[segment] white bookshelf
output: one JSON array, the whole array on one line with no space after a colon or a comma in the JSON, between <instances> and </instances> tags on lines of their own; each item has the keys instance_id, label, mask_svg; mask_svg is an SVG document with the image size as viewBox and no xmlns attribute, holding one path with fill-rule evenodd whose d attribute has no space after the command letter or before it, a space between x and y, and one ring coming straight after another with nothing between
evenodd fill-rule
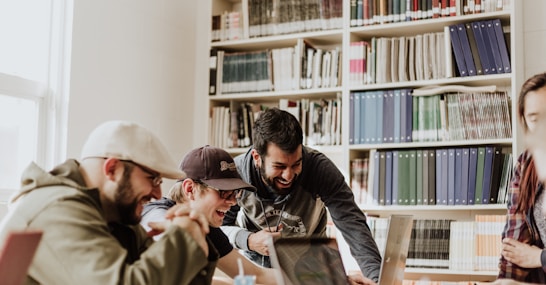
<instances>
[{"instance_id":1,"label":"white bookshelf","mask_svg":"<svg viewBox=\"0 0 546 285\"><path fill-rule=\"evenodd\" d=\"M368 157L370 150L431 148L495 145L511 151L514 161L522 149L517 128L517 107L516 100L523 78L522 1L512 0L510 9L501 11L397 23L356 27L350 27L350 0L343 0L343 29L317 31L215 42L210 42L208 47L236 51L247 51L294 46L301 37L319 46L339 46L342 52L342 85L335 87L281 91L255 92L232 94L203 95L207 113L215 106L233 107L242 102L253 102L274 105L282 98L297 100L302 98L319 99L323 98L332 99L341 94L342 102L341 128L342 140L341 145L329 146L313 146L328 155L336 164L344 174L349 184L350 178L350 160L360 157ZM507 90L511 98L511 120L513 137L505 139L461 141L419 142L386 144L349 144L349 96L352 91L359 91L403 88L417 88L432 85L447 85L449 84L476 86L495 85L500 89ZM510 35L509 45L512 73L413 81L364 85L349 85L349 50L351 42L374 37L408 36L432 32L442 32L444 26L494 18L500 18L504 26L509 27ZM476 214L488 214L501 215L506 213L506 204L483 205L445 206L438 205L408 206L379 206L361 205L365 213L386 217L395 213L411 213L416 218L447 218L459 220L472 220ZM425 269L407 268L405 277L416 280L423 278L431 280L460 281L468 280L483 281L494 279L498 272L455 271L440 269ZM217 15L225 11L248 9L246 0L209 0L211 15ZM245 152L247 147L227 149L234 155ZM211 133L208 128L205 133Z\"/></svg>"}]
</instances>

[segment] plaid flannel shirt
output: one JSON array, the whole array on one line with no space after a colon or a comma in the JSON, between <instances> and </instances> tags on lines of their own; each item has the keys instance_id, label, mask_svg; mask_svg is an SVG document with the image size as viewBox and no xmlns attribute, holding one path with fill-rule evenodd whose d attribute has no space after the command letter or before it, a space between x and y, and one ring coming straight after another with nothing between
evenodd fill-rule
<instances>
[{"instance_id":1,"label":"plaid flannel shirt","mask_svg":"<svg viewBox=\"0 0 546 285\"><path fill-rule=\"evenodd\" d=\"M520 179L527 161L530 159L530 154L526 151L519 156L515 166L509 192L509 199L507 204L508 212L508 219L502 234L502 239L508 237L530 245L534 245L540 248L544 248L534 218L532 208L524 215L515 211L520 192ZM507 278L522 281L546 283L546 269L543 262L543 267L530 269L521 267L511 263L501 256L499 264L499 273L498 278ZM536 190L538 196L544 187L541 182Z\"/></svg>"}]
</instances>

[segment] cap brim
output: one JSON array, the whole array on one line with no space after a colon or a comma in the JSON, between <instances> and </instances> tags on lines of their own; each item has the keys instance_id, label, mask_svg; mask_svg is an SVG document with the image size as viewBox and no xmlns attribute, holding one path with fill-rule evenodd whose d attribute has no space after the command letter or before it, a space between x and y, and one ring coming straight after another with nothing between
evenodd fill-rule
<instances>
[{"instance_id":1,"label":"cap brim","mask_svg":"<svg viewBox=\"0 0 546 285\"><path fill-rule=\"evenodd\" d=\"M243 189L255 192L256 188L253 186L249 184L238 178L226 178L222 179L217 179L201 180L208 185L218 189L219 190L230 190Z\"/></svg>"},{"instance_id":2,"label":"cap brim","mask_svg":"<svg viewBox=\"0 0 546 285\"><path fill-rule=\"evenodd\" d=\"M186 173L176 168L174 169L168 169L158 170L159 174L164 178L173 179L175 180L184 179L187 177Z\"/></svg>"}]
</instances>

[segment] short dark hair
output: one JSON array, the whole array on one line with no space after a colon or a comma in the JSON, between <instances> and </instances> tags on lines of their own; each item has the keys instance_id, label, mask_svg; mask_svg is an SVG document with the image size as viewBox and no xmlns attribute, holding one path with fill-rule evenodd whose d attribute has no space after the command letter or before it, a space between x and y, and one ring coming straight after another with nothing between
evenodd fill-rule
<instances>
[{"instance_id":1,"label":"short dark hair","mask_svg":"<svg viewBox=\"0 0 546 285\"><path fill-rule=\"evenodd\" d=\"M527 79L523 84L520 91L518 99L518 116L521 123L524 131L528 131L528 126L525 120L525 107L524 109L526 95L530 92L536 91L546 86L546 73L539 73Z\"/></svg>"},{"instance_id":2,"label":"short dark hair","mask_svg":"<svg viewBox=\"0 0 546 285\"><path fill-rule=\"evenodd\" d=\"M257 151L260 156L264 156L267 151L268 144L273 143L279 147L282 150L288 153L292 153L296 151L299 146L303 143L303 130L298 120L289 112L275 108L269 108L261 113L255 122L252 135L253 137L253 148Z\"/></svg>"}]
</instances>

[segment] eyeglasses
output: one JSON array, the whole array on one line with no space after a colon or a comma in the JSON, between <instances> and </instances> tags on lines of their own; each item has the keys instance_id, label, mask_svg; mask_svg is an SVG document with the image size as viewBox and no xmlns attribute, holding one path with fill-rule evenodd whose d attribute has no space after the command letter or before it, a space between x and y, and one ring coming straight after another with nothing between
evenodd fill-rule
<instances>
[{"instance_id":1,"label":"eyeglasses","mask_svg":"<svg viewBox=\"0 0 546 285\"><path fill-rule=\"evenodd\" d=\"M217 188L210 186L200 180L195 180L195 182L202 185L207 188L209 188L214 190L219 193L220 198L227 200L236 199L240 197L241 191L243 189L227 190L221 190Z\"/></svg>"},{"instance_id":2,"label":"eyeglasses","mask_svg":"<svg viewBox=\"0 0 546 285\"><path fill-rule=\"evenodd\" d=\"M227 200L236 199L239 197L240 197L241 189L231 190L221 190L213 188L214 190L218 191L220 197L223 199Z\"/></svg>"},{"instance_id":3,"label":"eyeglasses","mask_svg":"<svg viewBox=\"0 0 546 285\"><path fill-rule=\"evenodd\" d=\"M162 178L160 175L153 171L139 164L132 161L127 160L123 160L121 161L126 162L134 165L141 169L144 172L150 176L146 177L151 180L153 188L158 187L162 184Z\"/></svg>"}]
</instances>

